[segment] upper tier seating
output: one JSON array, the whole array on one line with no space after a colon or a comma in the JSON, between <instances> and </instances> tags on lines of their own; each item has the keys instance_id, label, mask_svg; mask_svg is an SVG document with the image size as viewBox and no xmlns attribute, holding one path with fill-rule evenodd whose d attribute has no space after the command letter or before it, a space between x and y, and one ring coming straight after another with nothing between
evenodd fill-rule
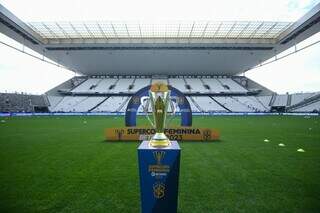
<instances>
[{"instance_id":1,"label":"upper tier seating","mask_svg":"<svg viewBox=\"0 0 320 213\"><path fill-rule=\"evenodd\" d=\"M119 79L119 80L116 85L112 90L113 93L128 92L129 92L129 86L133 83L134 79L128 79L124 78L126 79Z\"/></svg>"},{"instance_id":2,"label":"upper tier seating","mask_svg":"<svg viewBox=\"0 0 320 213\"><path fill-rule=\"evenodd\" d=\"M76 94L77 93L96 93L94 94L103 93L133 93L144 87L149 85L155 82L161 82L166 83L176 88L182 92L187 93L222 93L220 92L231 93L233 92L238 93L244 93L248 92L245 88L240 85L230 78L186 78L188 77L171 78L167 79L163 78L154 78L156 79L148 78L115 78L90 78L86 80L79 81L78 85L70 91Z\"/></svg>"},{"instance_id":3,"label":"upper tier seating","mask_svg":"<svg viewBox=\"0 0 320 213\"><path fill-rule=\"evenodd\" d=\"M234 92L247 92L247 90L239 84L230 78L221 78L219 79L218 79L224 87L225 88L230 88L227 90Z\"/></svg>"},{"instance_id":4,"label":"upper tier seating","mask_svg":"<svg viewBox=\"0 0 320 213\"><path fill-rule=\"evenodd\" d=\"M119 79L113 78L108 78L100 80L96 86L89 90L89 92L96 93L96 92L99 93L110 93L112 89L116 87L115 83L116 84L118 80Z\"/></svg>"},{"instance_id":5,"label":"upper tier seating","mask_svg":"<svg viewBox=\"0 0 320 213\"><path fill-rule=\"evenodd\" d=\"M133 88L129 91L132 92L136 92L144 87L145 87L151 84L151 79L149 78L138 78L136 79L135 79Z\"/></svg>"},{"instance_id":6,"label":"upper tier seating","mask_svg":"<svg viewBox=\"0 0 320 213\"><path fill-rule=\"evenodd\" d=\"M85 92L89 92L92 87L98 84L99 81L101 81L101 79L98 79L90 78L86 80L82 83L73 89L72 92L77 92L81 93Z\"/></svg>"},{"instance_id":7,"label":"upper tier seating","mask_svg":"<svg viewBox=\"0 0 320 213\"><path fill-rule=\"evenodd\" d=\"M202 79L205 84L209 86L211 92L215 93L224 92L228 92L229 90L223 87L221 83L216 79L212 78L205 78L203 79Z\"/></svg>"},{"instance_id":8,"label":"upper tier seating","mask_svg":"<svg viewBox=\"0 0 320 213\"><path fill-rule=\"evenodd\" d=\"M192 78L187 78L185 79L187 83L191 88L191 92L200 93L205 93L209 92L209 90L205 88L202 81L200 80L202 79Z\"/></svg>"},{"instance_id":9,"label":"upper tier seating","mask_svg":"<svg viewBox=\"0 0 320 213\"><path fill-rule=\"evenodd\" d=\"M176 88L182 92L188 92L190 91L186 88L185 84L186 86L184 79L180 78L169 78L168 81L169 85L170 85Z\"/></svg>"}]
</instances>

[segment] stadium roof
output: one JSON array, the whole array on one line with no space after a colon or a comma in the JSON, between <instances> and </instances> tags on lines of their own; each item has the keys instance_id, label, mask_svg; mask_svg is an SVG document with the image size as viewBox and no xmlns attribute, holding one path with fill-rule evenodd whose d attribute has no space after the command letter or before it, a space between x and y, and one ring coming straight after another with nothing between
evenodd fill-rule
<instances>
[{"instance_id":1,"label":"stadium roof","mask_svg":"<svg viewBox=\"0 0 320 213\"><path fill-rule=\"evenodd\" d=\"M104 75L108 74L119 75L148 75L152 74L177 75L203 74L208 75L233 75L241 73L280 53L320 31L320 3L296 22L238 21L205 21L183 22L160 22L156 23L136 22L113 22L109 21L73 22L38 22L24 23L0 4L0 32L21 43L44 56L74 71L87 75Z\"/></svg>"},{"instance_id":2,"label":"stadium roof","mask_svg":"<svg viewBox=\"0 0 320 213\"><path fill-rule=\"evenodd\" d=\"M240 39L275 39L293 23L289 22L274 22L252 21L205 21L183 22L169 22L151 23L129 22L97 22L92 21L90 22L35 22L27 23L30 27L44 39L50 40L61 39L76 39L89 38L94 39L99 38L103 39L118 38L186 38L209 38L213 39L220 38L225 39L229 38Z\"/></svg>"}]
</instances>

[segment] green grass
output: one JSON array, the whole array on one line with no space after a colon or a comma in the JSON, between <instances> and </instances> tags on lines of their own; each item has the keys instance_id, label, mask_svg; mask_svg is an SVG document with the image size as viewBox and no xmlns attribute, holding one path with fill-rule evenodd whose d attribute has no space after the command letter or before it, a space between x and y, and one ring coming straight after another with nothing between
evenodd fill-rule
<instances>
[{"instance_id":1,"label":"green grass","mask_svg":"<svg viewBox=\"0 0 320 213\"><path fill-rule=\"evenodd\" d=\"M194 116L194 126L218 128L221 133L221 141L212 143L186 142L180 143L182 149L179 194L179 212L300 212L320 212L320 117L311 118L288 116L259 116L239 117L233 116L199 117ZM137 157L138 142L126 143L122 142L110 143L104 141L103 130L107 127L122 127L124 123L123 117L76 117L15 117L6 119L6 123L0 123L0 212L140 212L140 205ZM297 148L302 148L307 152L303 153L297 152ZM146 124L145 120L140 119L139 124ZM286 147L279 147L278 143L284 143ZM269 143L263 142L267 138Z\"/></svg>"}]
</instances>

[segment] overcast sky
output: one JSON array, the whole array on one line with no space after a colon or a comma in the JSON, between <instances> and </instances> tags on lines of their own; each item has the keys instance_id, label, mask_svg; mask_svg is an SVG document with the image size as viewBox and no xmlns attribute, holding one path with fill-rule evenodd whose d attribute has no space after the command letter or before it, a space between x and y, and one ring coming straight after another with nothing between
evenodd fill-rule
<instances>
[{"instance_id":1,"label":"overcast sky","mask_svg":"<svg viewBox=\"0 0 320 213\"><path fill-rule=\"evenodd\" d=\"M76 1L56 0L52 1L36 0L0 0L0 3L24 21L78 21L87 20L140 21L189 20L209 20L252 21L256 20L265 21L295 21L317 4L320 0L248 0L235 1L225 0L221 1L205 0L190 1L184 0L163 0L159 1L145 0L135 0L99 1L95 0L85 1ZM320 91L320 42L318 44L286 58L262 67L254 69L246 73L246 76L278 93L309 91ZM0 92L6 91L11 92L15 91L41 94L72 77L74 73L38 60L0 44ZM0 40L21 47L0 33ZM320 40L319 33L304 43L309 43Z\"/></svg>"}]
</instances>

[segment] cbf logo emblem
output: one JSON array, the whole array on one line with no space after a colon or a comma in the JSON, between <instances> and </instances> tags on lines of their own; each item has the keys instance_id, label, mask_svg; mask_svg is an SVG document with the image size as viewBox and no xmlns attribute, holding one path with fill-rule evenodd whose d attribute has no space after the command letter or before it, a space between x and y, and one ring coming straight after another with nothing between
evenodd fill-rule
<instances>
[{"instance_id":1,"label":"cbf logo emblem","mask_svg":"<svg viewBox=\"0 0 320 213\"><path fill-rule=\"evenodd\" d=\"M209 129L207 129L203 131L203 139L206 140L206 141L211 139L211 130Z\"/></svg>"},{"instance_id":2,"label":"cbf logo emblem","mask_svg":"<svg viewBox=\"0 0 320 213\"><path fill-rule=\"evenodd\" d=\"M161 165L161 161L162 161L165 155L165 152L163 151L155 151L154 150L153 155L157 163L157 165Z\"/></svg>"},{"instance_id":3,"label":"cbf logo emblem","mask_svg":"<svg viewBox=\"0 0 320 213\"><path fill-rule=\"evenodd\" d=\"M159 199L164 197L165 193L165 185L162 183L155 183L153 186L153 193L155 198Z\"/></svg>"},{"instance_id":4,"label":"cbf logo emblem","mask_svg":"<svg viewBox=\"0 0 320 213\"><path fill-rule=\"evenodd\" d=\"M132 99L132 103L135 104L139 104L140 103L140 99L139 96L133 96Z\"/></svg>"}]
</instances>

